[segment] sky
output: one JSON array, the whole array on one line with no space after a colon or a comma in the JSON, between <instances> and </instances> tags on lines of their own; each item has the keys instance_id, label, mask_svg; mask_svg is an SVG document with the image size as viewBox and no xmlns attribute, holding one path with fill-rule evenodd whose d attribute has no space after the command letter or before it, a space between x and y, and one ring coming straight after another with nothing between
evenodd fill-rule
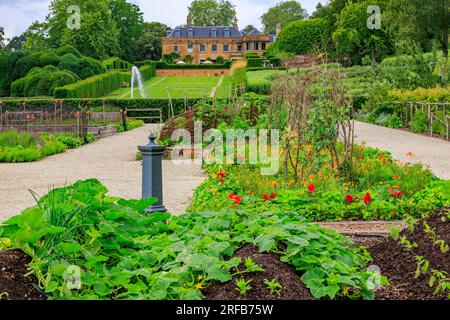
<instances>
[{"instance_id":1,"label":"sky","mask_svg":"<svg viewBox=\"0 0 450 320\"><path fill-rule=\"evenodd\" d=\"M34 20L43 21L48 13L48 6L52 0L0 0L0 26L4 27L6 38L10 38L22 34ZM186 23L187 9L192 0L128 0L139 6L144 15L146 21L158 21L166 24L172 27ZM262 29L260 18L268 9L282 0L231 0L232 3L236 5L240 27L243 28L250 24ZM317 3L321 2L325 4L326 0L298 0L310 15L315 10Z\"/></svg>"}]
</instances>

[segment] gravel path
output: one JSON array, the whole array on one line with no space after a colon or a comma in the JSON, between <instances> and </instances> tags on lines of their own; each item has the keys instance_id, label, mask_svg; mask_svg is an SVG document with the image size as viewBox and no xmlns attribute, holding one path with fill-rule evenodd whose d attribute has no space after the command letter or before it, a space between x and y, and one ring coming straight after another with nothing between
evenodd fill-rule
<instances>
[{"instance_id":1,"label":"gravel path","mask_svg":"<svg viewBox=\"0 0 450 320\"><path fill-rule=\"evenodd\" d=\"M450 142L441 139L429 137L422 135L396 129L392 129L365 123L359 122L355 122L356 143L360 144L364 143L368 146L373 147L391 152L394 158L403 162L414 163L422 163L430 167L436 176L442 179L450 180Z\"/></svg>"},{"instance_id":2,"label":"gravel path","mask_svg":"<svg viewBox=\"0 0 450 320\"><path fill-rule=\"evenodd\" d=\"M158 130L158 125L148 125L131 131L103 139L75 150L69 150L65 153L49 157L39 162L18 164L8 164L0 163L0 222L19 213L26 208L34 205L34 200L28 190L32 190L41 196L54 186L59 187L81 180L92 178L96 178L107 187L111 195L131 199L141 198L141 163L135 160L138 145L147 144L149 132ZM169 161L163 161L164 183L164 204L171 213L178 214L184 212L189 202L194 190L205 178L199 165L174 165Z\"/></svg>"}]
</instances>

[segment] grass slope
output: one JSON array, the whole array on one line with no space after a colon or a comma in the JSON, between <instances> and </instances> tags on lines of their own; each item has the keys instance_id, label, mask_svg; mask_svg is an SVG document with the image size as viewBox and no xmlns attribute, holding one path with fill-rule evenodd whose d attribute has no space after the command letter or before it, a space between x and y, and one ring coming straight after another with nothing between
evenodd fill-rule
<instances>
[{"instance_id":1,"label":"grass slope","mask_svg":"<svg viewBox=\"0 0 450 320\"><path fill-rule=\"evenodd\" d=\"M167 88L170 88L171 97L176 99L185 97L185 91L187 94L188 98L201 98L206 96L210 96L213 90L219 83L221 76L213 76L211 77L156 77L144 83L144 88L147 98L156 99L164 99L168 98ZM231 77L224 77L224 79L221 86L217 89L215 97L218 98L223 98L228 97L231 83ZM131 98L131 93L129 88L122 88L110 94L107 98L118 98L127 99ZM134 91L135 98L141 98L140 91L136 88Z\"/></svg>"}]
</instances>

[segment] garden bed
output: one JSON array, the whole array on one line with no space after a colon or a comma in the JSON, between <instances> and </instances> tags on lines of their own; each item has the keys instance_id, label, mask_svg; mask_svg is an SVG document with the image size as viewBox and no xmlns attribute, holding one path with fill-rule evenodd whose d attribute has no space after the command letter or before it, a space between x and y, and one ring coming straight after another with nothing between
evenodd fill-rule
<instances>
[{"instance_id":1,"label":"garden bed","mask_svg":"<svg viewBox=\"0 0 450 320\"><path fill-rule=\"evenodd\" d=\"M424 232L423 223L426 222L445 243L450 243L450 226L449 222L450 208L446 207L433 213L427 218L418 220L414 223L417 227L414 232L404 231L400 236L405 236L411 243L415 243L419 246L412 251L405 250L404 246L391 238L383 237L352 237L351 240L355 242L355 246L365 246L373 259L372 264L380 269L382 275L387 278L390 284L375 291L377 300L443 300L448 296L448 291L444 290L435 295L437 280L434 286L429 285L432 270L439 270L444 273L450 273L450 256L448 252L442 253L439 246L430 241L430 232ZM302 273L296 270L293 266L280 261L281 256L277 254L268 252L260 252L257 246L248 244L242 247L235 252L232 258L239 258L242 262L249 258L256 264L261 267L264 271L245 273L234 276L232 280L225 283L217 282L203 290L206 300L311 300L315 299L307 288L301 281ZM26 269L31 258L19 251L14 250L0 253L0 294L7 292L2 299L19 300L42 300L46 297L39 291L36 279L31 276L25 276L30 271ZM415 256L422 256L430 262L426 273L416 274L419 267ZM242 279L248 282L250 289L244 295L238 292L236 282ZM274 280L282 286L278 288L278 294L269 289L266 282ZM236 268L242 270L247 267L242 263Z\"/></svg>"}]
</instances>

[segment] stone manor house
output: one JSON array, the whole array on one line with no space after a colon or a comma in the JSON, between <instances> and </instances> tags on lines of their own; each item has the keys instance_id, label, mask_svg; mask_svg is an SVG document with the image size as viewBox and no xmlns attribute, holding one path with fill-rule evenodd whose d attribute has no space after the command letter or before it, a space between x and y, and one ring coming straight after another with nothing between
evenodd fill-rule
<instances>
[{"instance_id":1,"label":"stone manor house","mask_svg":"<svg viewBox=\"0 0 450 320\"><path fill-rule=\"evenodd\" d=\"M274 36L264 33L256 29L246 34L238 29L237 20L235 20L234 26L212 26L198 27L192 26L192 20L188 17L187 26L183 27L178 27L171 31L166 37L162 39L162 55L176 53L183 59L190 54L193 64L200 64L204 63L208 60L215 61L219 56L226 60L242 60L247 52L254 52L262 55L270 43L274 41Z\"/></svg>"}]
</instances>

